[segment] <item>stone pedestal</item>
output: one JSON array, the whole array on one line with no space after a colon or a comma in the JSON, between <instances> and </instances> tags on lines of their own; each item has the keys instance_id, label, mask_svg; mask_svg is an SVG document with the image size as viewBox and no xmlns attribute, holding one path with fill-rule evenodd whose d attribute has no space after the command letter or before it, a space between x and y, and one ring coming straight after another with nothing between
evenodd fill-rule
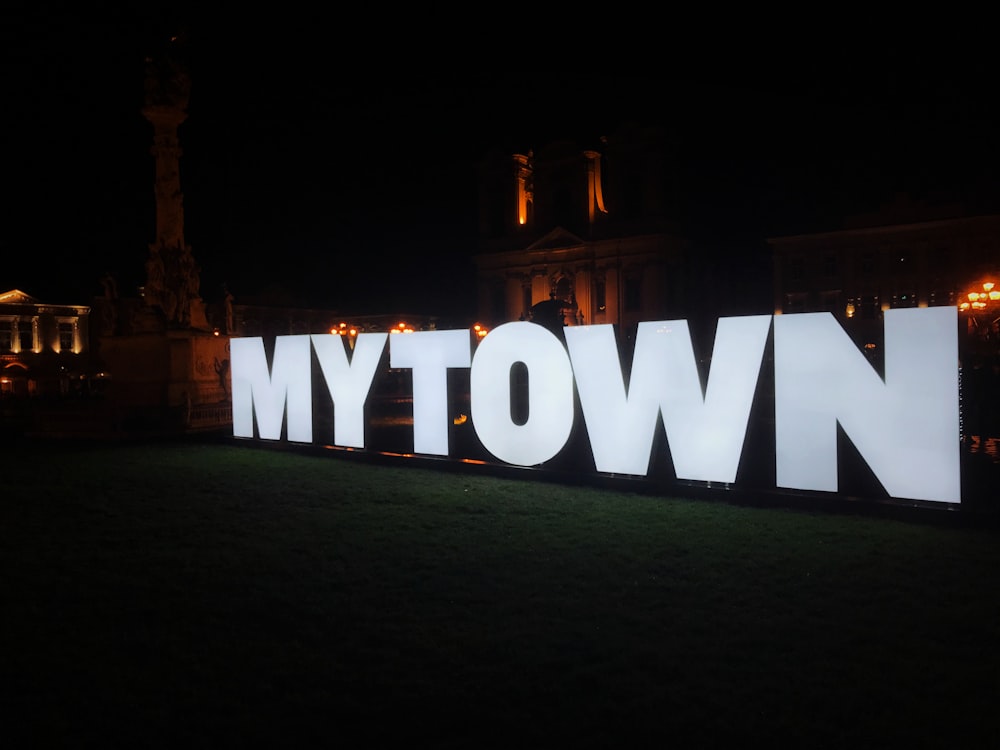
<instances>
[{"instance_id":1,"label":"stone pedestal","mask_svg":"<svg viewBox=\"0 0 1000 750\"><path fill-rule=\"evenodd\" d=\"M102 360L112 376L108 394L127 431L181 432L213 428L221 429L231 423L229 356L229 338L208 332L187 329L104 337L100 343Z\"/></svg>"}]
</instances>

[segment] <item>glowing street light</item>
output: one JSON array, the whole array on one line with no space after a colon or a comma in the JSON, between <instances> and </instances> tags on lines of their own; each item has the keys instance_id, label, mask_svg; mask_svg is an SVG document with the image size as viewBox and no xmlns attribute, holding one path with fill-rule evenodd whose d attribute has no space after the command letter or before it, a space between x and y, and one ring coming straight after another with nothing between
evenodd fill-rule
<instances>
[{"instance_id":1,"label":"glowing street light","mask_svg":"<svg viewBox=\"0 0 1000 750\"><path fill-rule=\"evenodd\" d=\"M985 351L992 355L1000 354L997 343L1000 339L1000 290L993 281L987 281L981 285L980 289L970 291L965 295L966 299L958 305L960 311L966 313L967 331L971 338L978 341L979 347L985 347Z\"/></svg>"},{"instance_id":2,"label":"glowing street light","mask_svg":"<svg viewBox=\"0 0 1000 750\"><path fill-rule=\"evenodd\" d=\"M338 326L334 326L330 331L330 335L335 335L355 337L358 335L358 329L353 326L349 326L346 322L341 322Z\"/></svg>"},{"instance_id":3,"label":"glowing street light","mask_svg":"<svg viewBox=\"0 0 1000 750\"><path fill-rule=\"evenodd\" d=\"M968 292L966 296L967 300L962 302L958 308L963 311L978 310L982 310L988 307L992 303L1000 302L1000 290L995 289L995 282L989 281L982 284L982 289Z\"/></svg>"}]
</instances>

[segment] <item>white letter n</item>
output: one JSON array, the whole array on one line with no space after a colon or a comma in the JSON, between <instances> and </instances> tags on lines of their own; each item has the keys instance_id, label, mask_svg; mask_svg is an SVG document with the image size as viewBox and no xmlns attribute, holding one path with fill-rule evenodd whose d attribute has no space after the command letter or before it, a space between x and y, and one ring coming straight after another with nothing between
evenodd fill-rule
<instances>
[{"instance_id":1,"label":"white letter n","mask_svg":"<svg viewBox=\"0 0 1000 750\"><path fill-rule=\"evenodd\" d=\"M811 313L776 316L774 321L776 482L779 487L836 492L838 487L836 427L839 423L891 497L960 503L960 473L957 310L954 306L889 310L884 313L885 373L884 383L831 313Z\"/></svg>"}]
</instances>

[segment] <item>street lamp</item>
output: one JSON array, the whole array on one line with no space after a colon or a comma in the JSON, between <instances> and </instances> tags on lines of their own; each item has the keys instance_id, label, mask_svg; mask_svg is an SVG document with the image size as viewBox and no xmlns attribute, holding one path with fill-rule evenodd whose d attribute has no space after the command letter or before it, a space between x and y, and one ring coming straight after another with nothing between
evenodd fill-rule
<instances>
[{"instance_id":1,"label":"street lamp","mask_svg":"<svg viewBox=\"0 0 1000 750\"><path fill-rule=\"evenodd\" d=\"M347 339L349 347L353 351L358 333L358 328L354 326L349 326L346 322L342 322L338 325L333 327L329 330L331 335L338 335Z\"/></svg>"},{"instance_id":2,"label":"street lamp","mask_svg":"<svg viewBox=\"0 0 1000 750\"><path fill-rule=\"evenodd\" d=\"M966 296L968 301L964 301L958 306L961 311L982 310L995 303L1000 302L1000 290L995 289L995 282L988 281L982 284L982 290L970 291Z\"/></svg>"},{"instance_id":3,"label":"street lamp","mask_svg":"<svg viewBox=\"0 0 1000 750\"><path fill-rule=\"evenodd\" d=\"M970 291L965 295L965 299L958 306L960 311L967 314L967 331L971 340L979 340L979 348L985 347L985 353L997 353L997 343L1000 339L998 327L1000 323L1000 290L993 281L985 281L980 288Z\"/></svg>"}]
</instances>

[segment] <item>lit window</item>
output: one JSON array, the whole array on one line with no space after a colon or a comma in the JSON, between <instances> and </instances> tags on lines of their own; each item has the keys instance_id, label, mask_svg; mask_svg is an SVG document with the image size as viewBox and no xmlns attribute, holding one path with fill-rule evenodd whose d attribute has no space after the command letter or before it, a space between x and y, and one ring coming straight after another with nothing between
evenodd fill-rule
<instances>
[{"instance_id":1,"label":"lit window","mask_svg":"<svg viewBox=\"0 0 1000 750\"><path fill-rule=\"evenodd\" d=\"M13 336L14 325L13 321L5 320L0 322L0 352L9 352L13 350L14 334Z\"/></svg>"},{"instance_id":2,"label":"lit window","mask_svg":"<svg viewBox=\"0 0 1000 750\"><path fill-rule=\"evenodd\" d=\"M22 320L18 322L17 331L17 335L20 352L29 352L33 351L35 347L34 332L34 326L31 320Z\"/></svg>"},{"instance_id":3,"label":"lit window","mask_svg":"<svg viewBox=\"0 0 1000 750\"><path fill-rule=\"evenodd\" d=\"M74 348L74 324L71 322L61 322L58 324L59 346L61 352L72 352Z\"/></svg>"}]
</instances>

